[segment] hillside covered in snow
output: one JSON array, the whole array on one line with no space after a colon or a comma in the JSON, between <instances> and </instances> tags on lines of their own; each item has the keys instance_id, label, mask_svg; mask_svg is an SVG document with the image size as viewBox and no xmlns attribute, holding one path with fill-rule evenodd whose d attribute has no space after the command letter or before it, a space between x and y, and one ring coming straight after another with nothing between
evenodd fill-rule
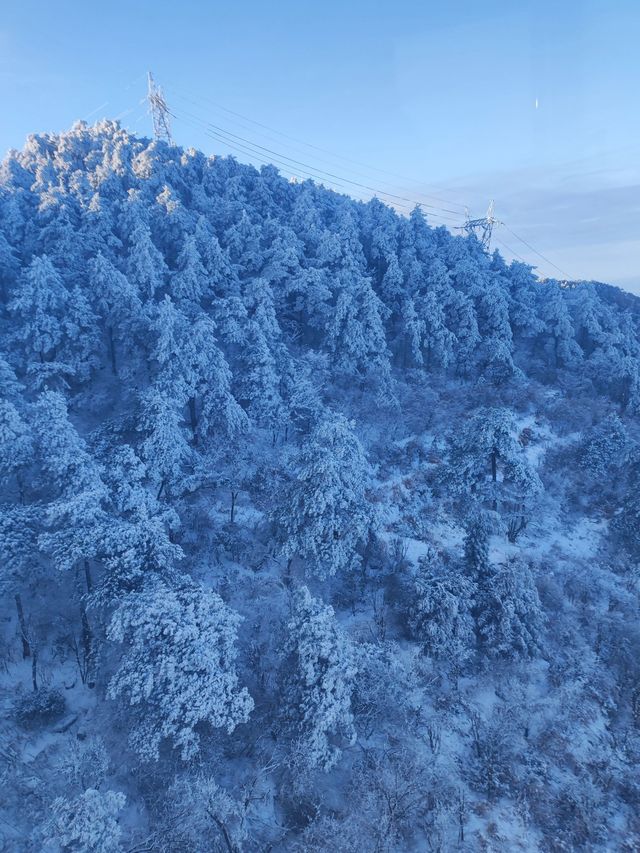
<instances>
[{"instance_id":1,"label":"hillside covered in snow","mask_svg":"<svg viewBox=\"0 0 640 853\"><path fill-rule=\"evenodd\" d=\"M640 849L640 428L640 299L599 283L539 281L531 267L484 252L478 240L433 227L418 208L407 218L377 200L358 202L308 181L290 184L278 172L134 137L116 123L105 122L54 136L34 136L0 165L0 850L152 853L270 851L345 853L408 851L631 851Z\"/></svg>"}]
</instances>

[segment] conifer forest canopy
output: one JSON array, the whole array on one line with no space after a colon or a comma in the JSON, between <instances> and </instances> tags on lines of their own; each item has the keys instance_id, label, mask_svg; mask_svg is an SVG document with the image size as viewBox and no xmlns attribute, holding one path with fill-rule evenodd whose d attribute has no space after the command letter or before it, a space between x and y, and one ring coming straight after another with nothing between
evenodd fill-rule
<instances>
[{"instance_id":1,"label":"conifer forest canopy","mask_svg":"<svg viewBox=\"0 0 640 853\"><path fill-rule=\"evenodd\" d=\"M289 183L273 166L255 167L132 136L114 121L33 137L0 165L0 850L21 853L259 853L391 853L395 851L632 851L640 849L640 427L640 299L600 282L540 280L530 266L486 251L477 239L432 226L419 208L404 217L376 199L362 203L309 182Z\"/></svg>"}]
</instances>

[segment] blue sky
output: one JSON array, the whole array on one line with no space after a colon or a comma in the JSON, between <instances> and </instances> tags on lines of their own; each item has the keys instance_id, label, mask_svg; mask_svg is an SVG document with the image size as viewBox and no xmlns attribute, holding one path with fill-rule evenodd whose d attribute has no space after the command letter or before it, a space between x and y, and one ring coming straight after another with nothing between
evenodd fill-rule
<instances>
[{"instance_id":1,"label":"blue sky","mask_svg":"<svg viewBox=\"0 0 640 853\"><path fill-rule=\"evenodd\" d=\"M176 114L173 133L180 144L219 154L231 151L230 145L212 137L211 123L229 133L240 161L272 157L258 148L252 156L238 136L284 156L282 172L303 176L300 163L385 192L461 211L465 203L479 216L494 197L497 215L514 231L570 275L611 281L640 293L640 62L640 8L633 0L487 1L399 0L385 5L353 0L246 2L158 2L112 0L108 3L23 0L4 4L0 21L0 148L20 147L29 132L62 130L78 118L121 117L123 124L142 134L150 134L150 122L140 101L145 91L144 71L152 68ZM503 227L496 238L548 274L557 272ZM339 187L365 197L368 192L346 182Z\"/></svg>"}]
</instances>

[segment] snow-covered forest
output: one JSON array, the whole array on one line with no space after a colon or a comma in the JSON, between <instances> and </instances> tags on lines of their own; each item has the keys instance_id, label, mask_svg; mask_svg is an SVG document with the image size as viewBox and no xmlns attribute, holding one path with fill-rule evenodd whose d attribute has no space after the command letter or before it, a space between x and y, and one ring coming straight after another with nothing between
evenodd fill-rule
<instances>
[{"instance_id":1,"label":"snow-covered forest","mask_svg":"<svg viewBox=\"0 0 640 853\"><path fill-rule=\"evenodd\" d=\"M432 227L419 208L406 218L377 200L358 202L309 182L288 182L272 167L255 168L132 136L114 122L33 137L0 166L0 850L20 852L175 853L179 851L377 853L396 851L634 851L640 849L640 428L640 299L595 282L539 281L531 267L485 252L477 240Z\"/></svg>"}]
</instances>

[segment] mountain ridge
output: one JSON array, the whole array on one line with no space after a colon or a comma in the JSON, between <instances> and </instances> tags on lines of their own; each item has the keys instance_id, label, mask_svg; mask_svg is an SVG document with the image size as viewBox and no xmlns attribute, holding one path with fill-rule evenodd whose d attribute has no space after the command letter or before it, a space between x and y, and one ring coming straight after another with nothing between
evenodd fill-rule
<instances>
[{"instance_id":1,"label":"mountain ridge","mask_svg":"<svg viewBox=\"0 0 640 853\"><path fill-rule=\"evenodd\" d=\"M0 165L0 570L3 731L9 746L2 758L6 791L0 840L16 851L226 850L341 851L634 849L640 838L640 638L638 612L640 537L640 299L602 282L538 281L529 265L484 251L478 240L433 227L419 209L404 217L377 199L363 203L309 182L291 183L276 171L132 136L112 120L58 134L34 135Z\"/></svg>"}]
</instances>

